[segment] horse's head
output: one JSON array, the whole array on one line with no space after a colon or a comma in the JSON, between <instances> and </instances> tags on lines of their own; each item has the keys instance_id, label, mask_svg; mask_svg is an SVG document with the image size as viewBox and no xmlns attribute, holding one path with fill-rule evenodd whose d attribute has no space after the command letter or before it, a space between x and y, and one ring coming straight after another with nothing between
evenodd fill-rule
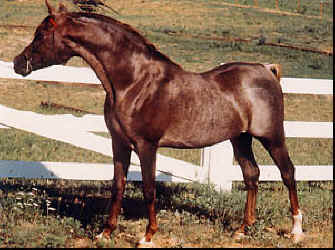
<instances>
[{"instance_id":1,"label":"horse's head","mask_svg":"<svg viewBox=\"0 0 335 250\"><path fill-rule=\"evenodd\" d=\"M46 5L47 5L49 14L37 28L33 40L14 60L14 68L15 72L24 76L28 75L33 71L52 65L65 63L73 56L73 52L63 43L63 36L65 28L66 17L67 11L64 5L60 4L57 12L50 6L46 0Z\"/></svg>"}]
</instances>

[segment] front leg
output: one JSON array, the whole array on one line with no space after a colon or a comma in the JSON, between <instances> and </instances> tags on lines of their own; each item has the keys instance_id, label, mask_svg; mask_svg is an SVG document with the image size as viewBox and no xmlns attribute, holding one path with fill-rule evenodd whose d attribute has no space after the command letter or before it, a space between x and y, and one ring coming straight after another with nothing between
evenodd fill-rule
<instances>
[{"instance_id":1,"label":"front leg","mask_svg":"<svg viewBox=\"0 0 335 250\"><path fill-rule=\"evenodd\" d=\"M141 168L143 185L143 191L144 197L148 212L149 220L149 224L147 225L146 232L144 237L137 245L137 247L153 247L152 239L153 235L157 232L158 228L156 218L155 203L156 195L155 182L156 162L156 158L157 146L151 143L147 142L143 142L139 144L138 143L137 148L141 164Z\"/></svg>"},{"instance_id":2,"label":"front leg","mask_svg":"<svg viewBox=\"0 0 335 250\"><path fill-rule=\"evenodd\" d=\"M114 172L114 176L112 188L112 195L111 199L112 199L111 207L109 215L108 223L105 225L103 233L97 237L102 237L109 239L112 232L116 229L117 225L117 219L121 209L122 204L122 200L125 189L126 179L130 163L131 149L127 146L120 140L116 137L113 137L112 146L113 144L113 152Z\"/></svg>"}]
</instances>

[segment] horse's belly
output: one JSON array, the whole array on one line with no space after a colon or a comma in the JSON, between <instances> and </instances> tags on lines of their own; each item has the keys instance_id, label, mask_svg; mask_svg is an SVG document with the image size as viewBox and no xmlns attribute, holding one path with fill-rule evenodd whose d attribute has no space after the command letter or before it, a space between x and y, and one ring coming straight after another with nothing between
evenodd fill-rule
<instances>
[{"instance_id":1,"label":"horse's belly","mask_svg":"<svg viewBox=\"0 0 335 250\"><path fill-rule=\"evenodd\" d=\"M159 142L159 146L164 147L187 148L199 148L209 146L234 137L239 135L243 131L240 119L229 119L220 121L199 123L191 121L187 123L185 121L185 126L177 126L172 129L166 131L166 132L162 137Z\"/></svg>"},{"instance_id":2,"label":"horse's belly","mask_svg":"<svg viewBox=\"0 0 335 250\"><path fill-rule=\"evenodd\" d=\"M167 147L184 149L199 148L210 146L228 139L230 138L228 136L225 136L221 137L200 139L195 137L186 139L184 138L172 138L174 139L168 138L163 138L159 143L159 147Z\"/></svg>"}]
</instances>

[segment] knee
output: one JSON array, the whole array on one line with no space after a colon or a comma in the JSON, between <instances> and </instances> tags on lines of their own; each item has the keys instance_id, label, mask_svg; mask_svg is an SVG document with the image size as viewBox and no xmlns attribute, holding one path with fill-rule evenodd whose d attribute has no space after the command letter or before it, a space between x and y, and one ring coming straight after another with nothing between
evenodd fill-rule
<instances>
[{"instance_id":1,"label":"knee","mask_svg":"<svg viewBox=\"0 0 335 250\"><path fill-rule=\"evenodd\" d=\"M253 169L248 171L246 175L244 177L244 182L247 189L248 190L253 190L258 189L258 183L260 172L258 168L253 168Z\"/></svg>"},{"instance_id":2,"label":"knee","mask_svg":"<svg viewBox=\"0 0 335 250\"><path fill-rule=\"evenodd\" d=\"M123 193L124 193L125 185L125 180L116 180L113 184L112 193L112 197L117 199L122 199Z\"/></svg>"},{"instance_id":3,"label":"knee","mask_svg":"<svg viewBox=\"0 0 335 250\"><path fill-rule=\"evenodd\" d=\"M292 168L288 168L288 170L286 171L282 171L281 175L283 182L286 187L294 187L296 184L295 178L294 174L295 176L295 170L293 166Z\"/></svg>"},{"instance_id":4,"label":"knee","mask_svg":"<svg viewBox=\"0 0 335 250\"><path fill-rule=\"evenodd\" d=\"M290 189L290 188L294 188L296 186L296 182L294 178L289 177L287 178L282 176L283 182L286 187Z\"/></svg>"},{"instance_id":5,"label":"knee","mask_svg":"<svg viewBox=\"0 0 335 250\"><path fill-rule=\"evenodd\" d=\"M143 191L144 198L147 204L148 203L153 203L151 202L155 201L156 196L156 192L154 188L144 188Z\"/></svg>"},{"instance_id":6,"label":"knee","mask_svg":"<svg viewBox=\"0 0 335 250\"><path fill-rule=\"evenodd\" d=\"M249 190L258 190L258 180L246 180L244 181L246 189Z\"/></svg>"}]
</instances>

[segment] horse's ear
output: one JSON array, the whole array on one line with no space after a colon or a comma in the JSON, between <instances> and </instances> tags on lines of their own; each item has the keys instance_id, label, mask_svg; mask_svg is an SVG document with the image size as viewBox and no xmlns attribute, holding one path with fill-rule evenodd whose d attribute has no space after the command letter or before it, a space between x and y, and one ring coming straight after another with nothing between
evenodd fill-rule
<instances>
[{"instance_id":1,"label":"horse's ear","mask_svg":"<svg viewBox=\"0 0 335 250\"><path fill-rule=\"evenodd\" d=\"M48 11L49 15L53 15L55 12L54 8L52 7L51 6L48 2L48 0L45 0L45 3L48 9Z\"/></svg>"},{"instance_id":2,"label":"horse's ear","mask_svg":"<svg viewBox=\"0 0 335 250\"><path fill-rule=\"evenodd\" d=\"M62 3L59 4L59 8L58 12L60 13L64 13L68 12L66 6Z\"/></svg>"}]
</instances>

